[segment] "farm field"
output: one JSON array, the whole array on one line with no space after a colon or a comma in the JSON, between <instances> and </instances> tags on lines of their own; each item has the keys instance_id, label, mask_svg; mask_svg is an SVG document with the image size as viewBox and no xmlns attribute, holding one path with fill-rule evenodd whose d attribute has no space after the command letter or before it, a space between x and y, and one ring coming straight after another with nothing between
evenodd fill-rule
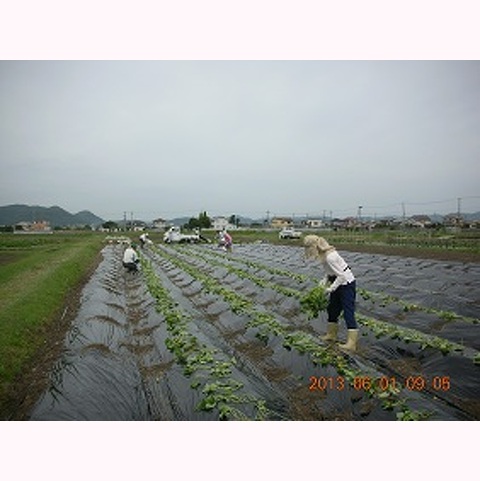
<instances>
[{"instance_id":1,"label":"farm field","mask_svg":"<svg viewBox=\"0 0 480 481\"><path fill-rule=\"evenodd\" d=\"M428 229L418 230L403 230L375 229L371 231L319 230L309 229L302 232L305 234L310 233L328 237L330 243L341 249L358 252L391 254L411 257L435 259L449 261L454 260L464 262L480 262L480 233L477 229L459 230L432 230ZM247 243L259 241L283 245L287 244L301 246L302 239L290 239L285 242L278 238L278 230L273 229L261 230L240 229L234 233L234 242L239 243Z\"/></svg>"},{"instance_id":2,"label":"farm field","mask_svg":"<svg viewBox=\"0 0 480 481\"><path fill-rule=\"evenodd\" d=\"M122 245L110 244L102 248L103 259L83 290L80 308L66 336L63 352L52 370L50 383L27 417L33 420L474 420L480 419L480 360L479 356L480 264L352 252L344 253L358 280L358 318L361 334L358 352L350 356L318 340L325 331L325 312L312 320L301 310L300 299L324 275L318 264L305 262L300 245L277 245L270 243L247 243L235 245L233 253L226 254L213 245L153 246L141 252L142 271L137 274L126 274L121 263ZM341 324L341 336L345 337L345 326Z\"/></svg>"}]
</instances>

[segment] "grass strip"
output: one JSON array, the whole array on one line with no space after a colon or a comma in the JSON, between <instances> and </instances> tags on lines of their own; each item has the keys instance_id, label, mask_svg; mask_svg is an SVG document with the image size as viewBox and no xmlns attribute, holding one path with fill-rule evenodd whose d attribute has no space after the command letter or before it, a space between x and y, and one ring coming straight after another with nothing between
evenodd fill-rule
<instances>
[{"instance_id":1,"label":"grass strip","mask_svg":"<svg viewBox=\"0 0 480 481\"><path fill-rule=\"evenodd\" d=\"M0 405L15 379L33 358L40 347L47 343L50 327L61 315L66 298L73 289L83 282L87 274L95 264L101 244L101 238L97 236L82 237L75 240L59 244L52 248L44 246L34 252L26 249L26 255L18 257L16 262L9 265L8 273L2 277L0 288ZM18 268L15 273L15 264Z\"/></svg>"}]
</instances>

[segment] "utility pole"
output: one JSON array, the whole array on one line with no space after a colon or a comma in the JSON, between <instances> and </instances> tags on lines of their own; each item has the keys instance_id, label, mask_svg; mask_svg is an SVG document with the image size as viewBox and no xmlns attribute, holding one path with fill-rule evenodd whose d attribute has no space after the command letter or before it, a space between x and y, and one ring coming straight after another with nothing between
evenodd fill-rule
<instances>
[{"instance_id":1,"label":"utility pole","mask_svg":"<svg viewBox=\"0 0 480 481\"><path fill-rule=\"evenodd\" d=\"M357 216L360 223L362 219L361 214L361 213L363 206L359 205L361 206L358 206L358 209Z\"/></svg>"},{"instance_id":2,"label":"utility pole","mask_svg":"<svg viewBox=\"0 0 480 481\"><path fill-rule=\"evenodd\" d=\"M460 228L463 223L461 219L461 197L457 198L457 228Z\"/></svg>"},{"instance_id":3,"label":"utility pole","mask_svg":"<svg viewBox=\"0 0 480 481\"><path fill-rule=\"evenodd\" d=\"M354 226L355 231L357 228L360 229L362 228L362 210L363 206L361 205L358 206L357 219L357 226Z\"/></svg>"},{"instance_id":4,"label":"utility pole","mask_svg":"<svg viewBox=\"0 0 480 481\"><path fill-rule=\"evenodd\" d=\"M124 231L128 230L127 229L127 222L126 218L127 214L125 210L124 212Z\"/></svg>"}]
</instances>

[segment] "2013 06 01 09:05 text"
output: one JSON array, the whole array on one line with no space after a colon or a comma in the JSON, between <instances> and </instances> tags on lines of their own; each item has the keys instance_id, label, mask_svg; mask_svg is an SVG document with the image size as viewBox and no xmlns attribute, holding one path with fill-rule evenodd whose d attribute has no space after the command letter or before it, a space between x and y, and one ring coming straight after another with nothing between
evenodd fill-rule
<instances>
[{"instance_id":1,"label":"2013 06 01 09:05 text","mask_svg":"<svg viewBox=\"0 0 480 481\"><path fill-rule=\"evenodd\" d=\"M351 384L342 376L310 376L309 391L316 391L335 390L339 391L343 390L350 385L353 389L368 391L374 387L383 391L404 388L410 391L421 391L425 390L444 391L450 390L451 383L449 376L435 376L429 378L419 375L408 376L404 379L398 379L394 376L384 376L377 378L372 378L368 376L356 376Z\"/></svg>"}]
</instances>

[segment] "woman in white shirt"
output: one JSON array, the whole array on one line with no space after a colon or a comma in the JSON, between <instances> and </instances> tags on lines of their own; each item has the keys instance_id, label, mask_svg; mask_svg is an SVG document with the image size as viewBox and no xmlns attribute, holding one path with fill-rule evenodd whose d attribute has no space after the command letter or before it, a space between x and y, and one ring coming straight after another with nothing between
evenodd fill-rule
<instances>
[{"instance_id":1,"label":"woman in white shirt","mask_svg":"<svg viewBox=\"0 0 480 481\"><path fill-rule=\"evenodd\" d=\"M327 286L326 292L330 294L327 310L328 317L327 334L321 337L323 341L333 341L337 340L338 330L338 319L342 311L347 327L347 340L346 344L342 344L338 347L349 350L355 351L357 346L358 336L358 327L355 316L356 280L350 268L343 258L339 255L335 248L328 243L324 238L314 235L307 235L304 240L305 252L306 257L312 259L318 259L323 265L325 271L325 275L320 284Z\"/></svg>"}]
</instances>

